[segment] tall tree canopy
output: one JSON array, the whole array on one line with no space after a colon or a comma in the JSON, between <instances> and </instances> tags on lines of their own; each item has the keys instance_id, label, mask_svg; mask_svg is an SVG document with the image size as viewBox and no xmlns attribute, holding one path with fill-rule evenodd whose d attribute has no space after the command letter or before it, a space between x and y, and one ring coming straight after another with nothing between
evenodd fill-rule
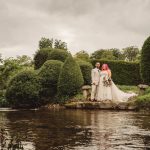
<instances>
[{"instance_id":1,"label":"tall tree canopy","mask_svg":"<svg viewBox=\"0 0 150 150\"><path fill-rule=\"evenodd\" d=\"M123 48L123 53L127 60L128 59L130 61L135 61L137 56L139 53L140 52L138 48L134 46L130 46L130 47Z\"/></svg>"},{"instance_id":2,"label":"tall tree canopy","mask_svg":"<svg viewBox=\"0 0 150 150\"><path fill-rule=\"evenodd\" d=\"M80 59L85 61L89 61L90 59L89 55L86 51L82 50L80 51L75 54L75 58Z\"/></svg>"},{"instance_id":3,"label":"tall tree canopy","mask_svg":"<svg viewBox=\"0 0 150 150\"><path fill-rule=\"evenodd\" d=\"M53 39L49 39L49 38L42 37L40 41L39 42L39 49L48 48L52 48L53 46Z\"/></svg>"},{"instance_id":4,"label":"tall tree canopy","mask_svg":"<svg viewBox=\"0 0 150 150\"><path fill-rule=\"evenodd\" d=\"M49 39L49 38L42 37L40 41L39 42L39 49L50 48L58 49L67 50L67 43L63 41L56 39L54 40L53 38Z\"/></svg>"}]
</instances>

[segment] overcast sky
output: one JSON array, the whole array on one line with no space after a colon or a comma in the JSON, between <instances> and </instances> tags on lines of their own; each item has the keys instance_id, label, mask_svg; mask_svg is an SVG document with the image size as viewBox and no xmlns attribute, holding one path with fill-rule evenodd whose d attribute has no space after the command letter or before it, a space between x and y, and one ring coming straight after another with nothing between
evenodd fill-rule
<instances>
[{"instance_id":1,"label":"overcast sky","mask_svg":"<svg viewBox=\"0 0 150 150\"><path fill-rule=\"evenodd\" d=\"M121 48L129 46L134 45L141 47L144 41L150 34L150 0L0 0L0 53L2 53L3 57L7 57L26 54L32 56L38 48L38 42L41 37L53 38L57 38L67 42L69 50L74 54L76 52L80 50L87 50L90 54L95 50L102 48Z\"/></svg>"}]
</instances>

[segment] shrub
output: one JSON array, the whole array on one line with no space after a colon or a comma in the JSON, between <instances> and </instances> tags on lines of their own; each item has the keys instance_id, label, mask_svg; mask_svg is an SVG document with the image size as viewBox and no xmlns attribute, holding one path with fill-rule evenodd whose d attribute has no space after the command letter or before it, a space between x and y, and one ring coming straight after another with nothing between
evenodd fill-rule
<instances>
[{"instance_id":1,"label":"shrub","mask_svg":"<svg viewBox=\"0 0 150 150\"><path fill-rule=\"evenodd\" d=\"M142 48L141 57L141 72L142 80L145 82L143 83L150 84L150 37L148 37L144 43Z\"/></svg>"},{"instance_id":2,"label":"shrub","mask_svg":"<svg viewBox=\"0 0 150 150\"><path fill-rule=\"evenodd\" d=\"M9 105L5 98L5 90L0 90L0 107L9 107Z\"/></svg>"},{"instance_id":3,"label":"shrub","mask_svg":"<svg viewBox=\"0 0 150 150\"><path fill-rule=\"evenodd\" d=\"M40 92L40 96L43 100L43 102L47 102L49 98L51 100L52 96L53 98L57 92L57 84L61 67L63 63L61 61L55 60L47 60L40 69L38 74L40 79L40 82L42 87Z\"/></svg>"},{"instance_id":4,"label":"shrub","mask_svg":"<svg viewBox=\"0 0 150 150\"><path fill-rule=\"evenodd\" d=\"M50 53L52 50L52 48L46 48L38 50L34 56L34 65L35 69L39 69L44 63L47 59L48 61L48 57Z\"/></svg>"},{"instance_id":5,"label":"shrub","mask_svg":"<svg viewBox=\"0 0 150 150\"><path fill-rule=\"evenodd\" d=\"M149 108L150 110L150 93L146 94L143 95L138 97L137 101L136 101L139 107L142 108Z\"/></svg>"},{"instance_id":6,"label":"shrub","mask_svg":"<svg viewBox=\"0 0 150 150\"><path fill-rule=\"evenodd\" d=\"M27 71L23 71L14 76L10 81L6 91L6 98L9 103L14 107L37 107L39 104L39 93L40 87L38 78L36 73L32 70L25 70Z\"/></svg>"},{"instance_id":7,"label":"shrub","mask_svg":"<svg viewBox=\"0 0 150 150\"><path fill-rule=\"evenodd\" d=\"M64 62L68 56L69 54L67 51L58 49L55 49L51 51L49 55L49 58L47 59L52 60L58 60Z\"/></svg>"},{"instance_id":8,"label":"shrub","mask_svg":"<svg viewBox=\"0 0 150 150\"><path fill-rule=\"evenodd\" d=\"M83 84L84 80L83 82L83 77L79 66L72 57L73 56L69 56L66 60L64 64L60 73L58 85L58 94L65 97L69 97L75 95L80 89Z\"/></svg>"},{"instance_id":9,"label":"shrub","mask_svg":"<svg viewBox=\"0 0 150 150\"><path fill-rule=\"evenodd\" d=\"M100 62L101 64L101 65L105 63L107 63L109 66L112 72L112 77L113 81L117 84L124 85L137 85L141 82L140 71L140 67L139 63L135 62L129 62L121 61L117 61L113 60L115 61L101 60L91 60L91 61L94 67L96 62Z\"/></svg>"},{"instance_id":10,"label":"shrub","mask_svg":"<svg viewBox=\"0 0 150 150\"><path fill-rule=\"evenodd\" d=\"M78 65L79 64L83 77L84 81L84 85L91 85L91 71L93 67L91 63L83 61L77 61Z\"/></svg>"}]
</instances>

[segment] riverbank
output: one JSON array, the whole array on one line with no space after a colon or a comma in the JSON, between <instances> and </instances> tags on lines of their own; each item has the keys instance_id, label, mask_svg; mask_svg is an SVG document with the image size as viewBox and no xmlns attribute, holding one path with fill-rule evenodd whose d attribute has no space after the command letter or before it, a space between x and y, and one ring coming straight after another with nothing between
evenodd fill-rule
<instances>
[{"instance_id":1,"label":"riverbank","mask_svg":"<svg viewBox=\"0 0 150 150\"><path fill-rule=\"evenodd\" d=\"M74 102L66 103L65 106L66 108L71 109L98 109L113 110L138 110L137 104L136 106L135 103L131 102L123 102L117 103L110 101L95 102L85 101L77 101L79 102Z\"/></svg>"},{"instance_id":2,"label":"riverbank","mask_svg":"<svg viewBox=\"0 0 150 150\"><path fill-rule=\"evenodd\" d=\"M71 109L101 109L118 110L145 110L149 111L150 109L150 88L149 88L145 91L142 93L140 93L140 91L138 87L136 86L118 85L118 86L122 91L131 93L133 92L139 95L136 97L134 97L127 102L123 102L117 103L109 101L95 102L91 102L87 100L85 100L82 94L79 94L73 97L70 101L65 104L65 107Z\"/></svg>"},{"instance_id":3,"label":"riverbank","mask_svg":"<svg viewBox=\"0 0 150 150\"><path fill-rule=\"evenodd\" d=\"M149 88L141 94L138 87L136 86L132 86L118 85L118 86L122 91L127 92L134 92L138 94L139 96L134 98L130 100L126 103L113 103L109 101L104 102L91 102L85 99L82 93L80 93L76 95L66 102L64 103L61 102L59 105L59 103L55 104L56 103L50 103L46 105L39 108L37 109L62 109L66 108L75 109L102 109L119 110L145 110L149 111L150 109L150 88ZM4 96L1 100L2 105L5 101ZM9 105L3 105L0 107L9 107Z\"/></svg>"}]
</instances>

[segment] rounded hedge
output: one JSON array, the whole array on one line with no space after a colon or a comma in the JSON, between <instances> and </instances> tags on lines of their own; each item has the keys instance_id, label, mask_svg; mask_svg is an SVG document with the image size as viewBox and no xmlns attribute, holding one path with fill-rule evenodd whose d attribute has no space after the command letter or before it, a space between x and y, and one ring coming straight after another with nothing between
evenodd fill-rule
<instances>
[{"instance_id":1,"label":"rounded hedge","mask_svg":"<svg viewBox=\"0 0 150 150\"><path fill-rule=\"evenodd\" d=\"M144 43L142 48L141 57L141 65L140 63L141 67L141 72L142 80L145 82L143 83L150 84L150 37L148 37Z\"/></svg>"},{"instance_id":2,"label":"rounded hedge","mask_svg":"<svg viewBox=\"0 0 150 150\"><path fill-rule=\"evenodd\" d=\"M69 53L67 51L58 49L55 49L51 51L48 58L50 60L58 60L64 62L69 55Z\"/></svg>"},{"instance_id":3,"label":"rounded hedge","mask_svg":"<svg viewBox=\"0 0 150 150\"><path fill-rule=\"evenodd\" d=\"M66 60L64 64L60 73L58 84L58 93L60 96L69 97L75 95L80 89L84 82L82 74L79 66L72 57L73 56L69 56Z\"/></svg>"},{"instance_id":4,"label":"rounded hedge","mask_svg":"<svg viewBox=\"0 0 150 150\"><path fill-rule=\"evenodd\" d=\"M51 100L51 98L55 96L57 92L57 84L61 68L63 63L61 61L55 60L47 60L40 69L38 74L40 79L40 83L42 87L40 93L40 95L41 99L45 99L42 101L45 103L50 100Z\"/></svg>"},{"instance_id":5,"label":"rounded hedge","mask_svg":"<svg viewBox=\"0 0 150 150\"><path fill-rule=\"evenodd\" d=\"M52 50L52 48L45 48L38 50L34 56L34 65L35 69L39 69L44 63L47 59L48 60L49 55Z\"/></svg>"},{"instance_id":6,"label":"rounded hedge","mask_svg":"<svg viewBox=\"0 0 150 150\"><path fill-rule=\"evenodd\" d=\"M104 63L108 64L112 72L112 78L115 83L121 85L138 85L141 81L140 70L140 66L138 62L132 62L118 61L116 60L112 61L106 60L93 59L92 61L91 59L91 62L93 66L94 67L96 63L96 62L100 62L101 63L101 67Z\"/></svg>"},{"instance_id":7,"label":"rounded hedge","mask_svg":"<svg viewBox=\"0 0 150 150\"><path fill-rule=\"evenodd\" d=\"M93 67L91 63L83 61L77 61L78 65L79 64L83 77L84 81L84 85L91 85L91 71Z\"/></svg>"},{"instance_id":8,"label":"rounded hedge","mask_svg":"<svg viewBox=\"0 0 150 150\"><path fill-rule=\"evenodd\" d=\"M39 106L39 95L40 87L39 80L36 73L32 70L27 70L29 71L23 71L14 76L10 81L6 91L6 98L8 102L9 102L11 106L16 107L28 108L29 107L33 108Z\"/></svg>"}]
</instances>

